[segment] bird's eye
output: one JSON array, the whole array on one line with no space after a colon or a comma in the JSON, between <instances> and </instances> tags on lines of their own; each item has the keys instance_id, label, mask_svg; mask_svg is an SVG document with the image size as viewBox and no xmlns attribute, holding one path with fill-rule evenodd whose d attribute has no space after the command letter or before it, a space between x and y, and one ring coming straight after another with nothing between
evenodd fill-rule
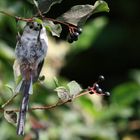
<instances>
[{"instance_id":1,"label":"bird's eye","mask_svg":"<svg viewBox=\"0 0 140 140\"><path fill-rule=\"evenodd\" d=\"M29 25L30 29L34 28L33 27L33 25Z\"/></svg>"}]
</instances>

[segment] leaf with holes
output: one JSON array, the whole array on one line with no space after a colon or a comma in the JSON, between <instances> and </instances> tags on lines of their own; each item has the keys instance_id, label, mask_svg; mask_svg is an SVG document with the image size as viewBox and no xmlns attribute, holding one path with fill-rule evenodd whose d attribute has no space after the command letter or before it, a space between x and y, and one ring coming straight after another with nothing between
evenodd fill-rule
<instances>
[{"instance_id":1,"label":"leaf with holes","mask_svg":"<svg viewBox=\"0 0 140 140\"><path fill-rule=\"evenodd\" d=\"M108 5L105 1L99 0L97 1L96 1L94 5L88 5L90 4L84 5L78 5L74 6L68 11L59 17L57 19L61 21L67 22L75 25L82 26L91 15L99 12L109 12L109 8Z\"/></svg>"},{"instance_id":2,"label":"leaf with holes","mask_svg":"<svg viewBox=\"0 0 140 140\"><path fill-rule=\"evenodd\" d=\"M61 31L62 33L62 28L60 24L55 24L51 21L47 20L44 20L43 23L46 29L51 32L52 36L55 36L60 37Z\"/></svg>"},{"instance_id":3,"label":"leaf with holes","mask_svg":"<svg viewBox=\"0 0 140 140\"><path fill-rule=\"evenodd\" d=\"M16 112L12 111L5 110L4 113L4 117L9 123L16 124L17 122L17 116Z\"/></svg>"},{"instance_id":4,"label":"leaf with holes","mask_svg":"<svg viewBox=\"0 0 140 140\"><path fill-rule=\"evenodd\" d=\"M59 87L58 87L54 90L57 92L58 96L62 101L66 101L69 100L69 92L65 87L61 86Z\"/></svg>"},{"instance_id":5,"label":"leaf with holes","mask_svg":"<svg viewBox=\"0 0 140 140\"><path fill-rule=\"evenodd\" d=\"M75 81L72 81L67 84L67 85L69 89L70 92L70 96L73 98L82 91L82 89L80 85Z\"/></svg>"}]
</instances>

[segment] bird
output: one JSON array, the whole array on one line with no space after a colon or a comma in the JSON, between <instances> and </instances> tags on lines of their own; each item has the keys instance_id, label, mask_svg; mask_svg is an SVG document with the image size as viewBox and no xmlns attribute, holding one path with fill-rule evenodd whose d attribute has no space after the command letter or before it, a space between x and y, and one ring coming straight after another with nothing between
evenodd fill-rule
<instances>
[{"instance_id":1,"label":"bird","mask_svg":"<svg viewBox=\"0 0 140 140\"><path fill-rule=\"evenodd\" d=\"M21 80L17 86L17 92L21 92L23 97L22 96L22 100L20 108L19 115L17 123L17 135L24 135L24 130L26 118L26 114L28 110L29 98L30 94L34 93L33 92L33 83L35 83L38 79L47 53L48 47L48 40L46 31L45 27L41 24L34 21L30 22L27 22L24 28L23 27L23 31L22 35L18 35L18 39L15 50L16 60L18 63L20 71L21 79Z\"/></svg>"}]
</instances>

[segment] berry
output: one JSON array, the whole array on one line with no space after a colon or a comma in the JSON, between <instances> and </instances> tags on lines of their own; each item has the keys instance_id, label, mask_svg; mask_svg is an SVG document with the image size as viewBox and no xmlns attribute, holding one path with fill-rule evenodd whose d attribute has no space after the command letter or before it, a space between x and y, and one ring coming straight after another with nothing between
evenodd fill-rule
<instances>
[{"instance_id":1,"label":"berry","mask_svg":"<svg viewBox=\"0 0 140 140\"><path fill-rule=\"evenodd\" d=\"M75 34L71 33L69 34L72 39L73 40L75 36L73 35Z\"/></svg>"},{"instance_id":2,"label":"berry","mask_svg":"<svg viewBox=\"0 0 140 140\"><path fill-rule=\"evenodd\" d=\"M77 36L78 38L79 34L78 32L74 32L73 34L76 38Z\"/></svg>"},{"instance_id":3,"label":"berry","mask_svg":"<svg viewBox=\"0 0 140 140\"><path fill-rule=\"evenodd\" d=\"M80 35L82 32L82 28L77 28L77 31Z\"/></svg>"},{"instance_id":4,"label":"berry","mask_svg":"<svg viewBox=\"0 0 140 140\"><path fill-rule=\"evenodd\" d=\"M110 92L106 92L104 93L106 96L110 96Z\"/></svg>"},{"instance_id":5,"label":"berry","mask_svg":"<svg viewBox=\"0 0 140 140\"><path fill-rule=\"evenodd\" d=\"M101 94L103 92L101 88L97 88L96 91L97 93Z\"/></svg>"},{"instance_id":6,"label":"berry","mask_svg":"<svg viewBox=\"0 0 140 140\"><path fill-rule=\"evenodd\" d=\"M93 85L93 86L95 90L99 88L99 85L97 83Z\"/></svg>"},{"instance_id":7,"label":"berry","mask_svg":"<svg viewBox=\"0 0 140 140\"><path fill-rule=\"evenodd\" d=\"M98 78L98 82L101 82L105 80L104 76L100 75Z\"/></svg>"},{"instance_id":8,"label":"berry","mask_svg":"<svg viewBox=\"0 0 140 140\"><path fill-rule=\"evenodd\" d=\"M68 40L71 44L73 41L77 41L78 39L79 33L77 32L73 32L75 33L70 33L70 35L68 36Z\"/></svg>"},{"instance_id":9,"label":"berry","mask_svg":"<svg viewBox=\"0 0 140 140\"><path fill-rule=\"evenodd\" d=\"M68 42L70 43L74 43L73 42L72 38L68 38Z\"/></svg>"},{"instance_id":10,"label":"berry","mask_svg":"<svg viewBox=\"0 0 140 140\"><path fill-rule=\"evenodd\" d=\"M74 32L73 35L73 40L76 41L78 40L79 33L78 32Z\"/></svg>"},{"instance_id":11,"label":"berry","mask_svg":"<svg viewBox=\"0 0 140 140\"><path fill-rule=\"evenodd\" d=\"M71 43L73 42L73 40L71 36L70 37L70 33L67 38L68 42Z\"/></svg>"}]
</instances>

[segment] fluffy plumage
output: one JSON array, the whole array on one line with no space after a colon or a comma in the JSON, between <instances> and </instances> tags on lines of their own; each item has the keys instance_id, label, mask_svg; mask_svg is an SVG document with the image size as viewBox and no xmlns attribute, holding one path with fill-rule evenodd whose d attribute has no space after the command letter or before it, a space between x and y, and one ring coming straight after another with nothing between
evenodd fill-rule
<instances>
[{"instance_id":1,"label":"fluffy plumage","mask_svg":"<svg viewBox=\"0 0 140 140\"><path fill-rule=\"evenodd\" d=\"M28 109L29 95L30 94L32 93L32 83L37 81L38 78L43 65L44 59L46 55L48 46L48 42L45 28L40 24L39 24L36 22L28 22L24 28L22 36L20 37L17 43L15 51L16 57L17 60L20 68L20 74L21 72L22 79L18 86L18 89L23 95L22 101L19 114L17 130L17 134L20 135L24 135L24 128L26 117L26 113Z\"/></svg>"}]
</instances>

